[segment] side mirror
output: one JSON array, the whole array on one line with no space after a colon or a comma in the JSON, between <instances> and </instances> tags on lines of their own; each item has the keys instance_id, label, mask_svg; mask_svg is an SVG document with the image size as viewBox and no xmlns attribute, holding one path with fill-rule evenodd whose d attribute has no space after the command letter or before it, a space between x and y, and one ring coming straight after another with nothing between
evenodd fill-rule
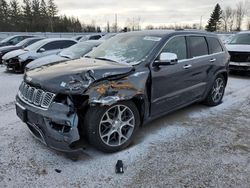
<instances>
[{"instance_id":1,"label":"side mirror","mask_svg":"<svg viewBox=\"0 0 250 188\"><path fill-rule=\"evenodd\" d=\"M41 48L37 51L40 53L42 53L46 51L44 48Z\"/></svg>"},{"instance_id":2,"label":"side mirror","mask_svg":"<svg viewBox=\"0 0 250 188\"><path fill-rule=\"evenodd\" d=\"M178 63L178 58L176 54L174 53L166 53L164 52L160 54L159 60L156 60L154 63L155 66L163 66L174 65Z\"/></svg>"}]
</instances>

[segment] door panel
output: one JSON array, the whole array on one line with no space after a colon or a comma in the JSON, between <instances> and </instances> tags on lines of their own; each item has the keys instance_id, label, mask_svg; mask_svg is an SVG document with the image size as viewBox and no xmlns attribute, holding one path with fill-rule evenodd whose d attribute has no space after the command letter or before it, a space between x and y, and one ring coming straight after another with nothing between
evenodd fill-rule
<instances>
[{"instance_id":1,"label":"door panel","mask_svg":"<svg viewBox=\"0 0 250 188\"><path fill-rule=\"evenodd\" d=\"M167 67L153 68L152 71L152 94L151 98L152 98L151 104L152 102L151 112L152 116L156 116L162 113L170 111L192 100L192 95L189 95L190 91L188 90L192 89L192 81L190 78L190 69L185 69L184 66L192 62L189 60L185 60L175 65L165 66Z\"/></svg>"}]
</instances>

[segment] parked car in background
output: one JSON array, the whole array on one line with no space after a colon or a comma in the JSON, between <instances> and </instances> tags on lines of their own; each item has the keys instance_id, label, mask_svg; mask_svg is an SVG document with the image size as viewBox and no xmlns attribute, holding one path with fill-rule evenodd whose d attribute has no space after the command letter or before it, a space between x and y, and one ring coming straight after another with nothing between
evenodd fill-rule
<instances>
[{"instance_id":1,"label":"parked car in background","mask_svg":"<svg viewBox=\"0 0 250 188\"><path fill-rule=\"evenodd\" d=\"M79 41L81 42L89 40L98 40L103 36L105 35L102 34L92 34L90 35L86 35L82 37Z\"/></svg>"},{"instance_id":2,"label":"parked car in background","mask_svg":"<svg viewBox=\"0 0 250 188\"><path fill-rule=\"evenodd\" d=\"M241 32L237 34L232 38L231 42L226 45L231 57L229 67L231 71L250 71L250 31L246 31L248 32Z\"/></svg>"},{"instance_id":3,"label":"parked car in background","mask_svg":"<svg viewBox=\"0 0 250 188\"><path fill-rule=\"evenodd\" d=\"M101 45L90 52L85 58L56 64L43 69L36 69L26 72L23 82L20 87L16 100L16 111L19 118L26 124L35 137L50 147L63 151L71 151L78 148L82 139L87 139L91 145L105 152L115 152L126 148L132 141L138 130L139 126L176 110L196 102L203 102L210 106L219 105L222 101L228 77L229 54L216 35L208 33L185 31L156 31L152 30L120 34L106 41Z\"/></svg>"},{"instance_id":4,"label":"parked car in background","mask_svg":"<svg viewBox=\"0 0 250 188\"><path fill-rule=\"evenodd\" d=\"M35 60L28 64L25 68L26 71L43 66L52 64L60 62L63 62L71 60L78 59L81 57L82 57L89 52L94 48L98 46L103 42L98 40L97 40L94 40L90 41L80 42L68 48L57 54L51 55L41 58Z\"/></svg>"},{"instance_id":5,"label":"parked car in background","mask_svg":"<svg viewBox=\"0 0 250 188\"><path fill-rule=\"evenodd\" d=\"M23 72L26 65L32 61L39 58L46 56L55 54L59 53L64 49L69 47L77 43L78 42L72 39L56 38L50 38L52 39L47 39L41 40L23 49L16 50L8 53L3 56L2 59L3 62L6 66L7 70L12 70L16 72Z\"/></svg>"},{"instance_id":6,"label":"parked car in background","mask_svg":"<svg viewBox=\"0 0 250 188\"><path fill-rule=\"evenodd\" d=\"M7 53L15 50L22 49L23 49L28 46L40 40L44 39L45 38L37 37L31 37L33 38L28 38L23 40L17 44L15 45L0 47L0 64L2 64L2 57Z\"/></svg>"},{"instance_id":7,"label":"parked car in background","mask_svg":"<svg viewBox=\"0 0 250 188\"><path fill-rule=\"evenodd\" d=\"M0 40L0 47L4 46L15 45L22 41L23 40L27 38L30 38L35 36L23 35L13 35L15 36L11 36L7 38L2 40L1 42Z\"/></svg>"},{"instance_id":8,"label":"parked car in background","mask_svg":"<svg viewBox=\"0 0 250 188\"><path fill-rule=\"evenodd\" d=\"M117 35L117 33L107 33L107 34L100 38L99 40L103 40L104 41L109 39Z\"/></svg>"},{"instance_id":9,"label":"parked car in background","mask_svg":"<svg viewBox=\"0 0 250 188\"><path fill-rule=\"evenodd\" d=\"M227 44L231 41L235 34L217 34L220 39L223 43L223 44Z\"/></svg>"}]
</instances>

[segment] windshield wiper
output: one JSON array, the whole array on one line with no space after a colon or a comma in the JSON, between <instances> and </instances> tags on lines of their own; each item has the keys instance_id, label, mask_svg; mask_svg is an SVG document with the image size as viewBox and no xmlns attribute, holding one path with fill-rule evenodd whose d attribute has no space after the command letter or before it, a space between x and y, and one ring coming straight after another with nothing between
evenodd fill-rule
<instances>
[{"instance_id":1,"label":"windshield wiper","mask_svg":"<svg viewBox=\"0 0 250 188\"><path fill-rule=\"evenodd\" d=\"M60 54L60 56L68 59L71 59L71 57L67 55L64 55Z\"/></svg>"},{"instance_id":2,"label":"windshield wiper","mask_svg":"<svg viewBox=\"0 0 250 188\"><path fill-rule=\"evenodd\" d=\"M93 57L86 55L87 56L82 56L85 58L93 58Z\"/></svg>"},{"instance_id":3,"label":"windshield wiper","mask_svg":"<svg viewBox=\"0 0 250 188\"><path fill-rule=\"evenodd\" d=\"M97 57L94 59L107 61L118 63L117 61L103 57Z\"/></svg>"}]
</instances>

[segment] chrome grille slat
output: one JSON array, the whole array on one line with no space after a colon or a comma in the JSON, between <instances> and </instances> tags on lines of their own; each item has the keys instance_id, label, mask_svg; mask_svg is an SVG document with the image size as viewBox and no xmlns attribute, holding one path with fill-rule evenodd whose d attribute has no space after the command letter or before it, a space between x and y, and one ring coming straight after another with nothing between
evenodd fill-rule
<instances>
[{"instance_id":1,"label":"chrome grille slat","mask_svg":"<svg viewBox=\"0 0 250 188\"><path fill-rule=\"evenodd\" d=\"M55 97L55 94L48 92L46 92L40 89L38 89L29 85L24 82L23 82L20 87L19 90L19 95L24 101L28 103L36 106L39 107L46 109L48 109L51 104L53 101Z\"/></svg>"}]
</instances>

